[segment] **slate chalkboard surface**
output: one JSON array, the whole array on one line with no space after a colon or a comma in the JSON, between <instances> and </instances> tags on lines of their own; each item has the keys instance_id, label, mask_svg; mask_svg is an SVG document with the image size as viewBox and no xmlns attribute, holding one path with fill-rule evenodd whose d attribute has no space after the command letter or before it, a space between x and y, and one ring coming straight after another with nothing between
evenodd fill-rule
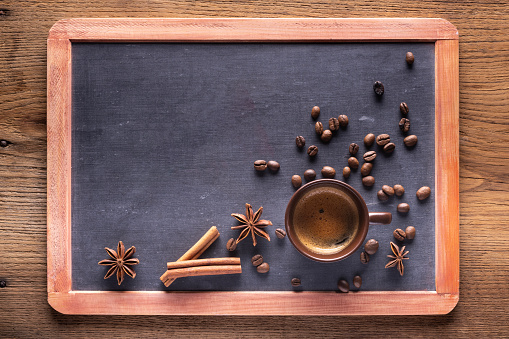
<instances>
[{"instance_id":1,"label":"slate chalkboard surface","mask_svg":"<svg viewBox=\"0 0 509 339\"><path fill-rule=\"evenodd\" d=\"M72 43L72 290L166 290L158 278L166 270L166 262L176 260L214 224L222 235L201 257L241 256L243 268L241 275L177 279L168 290L258 290L271 291L292 290L290 278L301 277L303 284L301 289L310 291L335 290L338 278L350 280L358 273L363 277L362 291L435 290L435 255L434 194L422 203L415 198L415 190L424 185L434 187L434 155L435 79L433 43L234 44L176 43ZM335 167L342 181L341 170L347 163L349 143L355 142L361 145L358 158L367 150L361 140L370 132L375 134L388 133L396 144L396 151L388 156L379 151L372 173L377 182L371 190L362 187L360 171L353 171L347 182L362 193L370 211L388 211L393 213L392 225L370 227L367 239L376 238L382 244L367 266L359 262L360 251L344 261L330 264L316 263L300 255L286 239L277 239L274 234L275 227L283 227L286 205L295 190L290 184L290 177L312 167L318 172L325 164ZM275 223L269 230L271 242L260 239L255 249L247 238L232 255L225 250L226 240L239 234L229 228L237 224L231 213L244 213L245 202L264 207L263 217ZM120 239L128 246L136 245L140 265L136 266L137 279L128 278L119 288L114 278L103 280L106 269L96 263L107 257L105 246L114 248ZM403 278L395 269L385 269L393 229L416 226L417 238L405 243L410 251ZM345 113L350 119L349 127L338 132L329 144L323 144L315 134L310 112L313 105L321 106L320 122ZM406 149L398 124L401 115L398 107L402 100L410 106L411 133L418 135L419 141L414 149ZM375 193L384 184L398 184L405 186L406 195L381 204ZM282 166L277 174L254 172L253 161L258 159L277 160ZM306 145L317 144L320 153L314 161L296 148L294 140L297 135L306 136ZM250 263L250 257L260 252L272 268L268 274L260 275ZM377 79L385 84L385 95L380 99L375 96L372 86ZM398 215L395 205L405 201L412 207L409 215ZM405 62L406 51L413 51L416 61L411 68ZM369 149L380 151L376 144Z\"/></svg>"}]
</instances>

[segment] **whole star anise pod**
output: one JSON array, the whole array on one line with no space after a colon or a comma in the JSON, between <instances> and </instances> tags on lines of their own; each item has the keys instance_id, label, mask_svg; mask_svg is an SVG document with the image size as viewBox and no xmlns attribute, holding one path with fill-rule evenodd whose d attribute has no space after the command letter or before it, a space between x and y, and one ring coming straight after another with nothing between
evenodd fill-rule
<instances>
[{"instance_id":1,"label":"whole star anise pod","mask_svg":"<svg viewBox=\"0 0 509 339\"><path fill-rule=\"evenodd\" d=\"M123 242L120 240L117 246L117 252L107 247L104 248L112 259L108 259L102 260L97 264L107 266L112 266L107 272L103 279L109 279L113 274L117 273L117 280L119 286L123 282L125 274L129 275L131 278L135 278L136 274L134 270L128 267L127 265L135 265L139 264L139 259L130 257L135 253L136 250L134 246L130 247L126 252Z\"/></svg>"},{"instance_id":2,"label":"whole star anise pod","mask_svg":"<svg viewBox=\"0 0 509 339\"><path fill-rule=\"evenodd\" d=\"M272 222L268 220L259 220L263 211L263 207L259 208L256 213L254 213L251 205L246 202L246 215L234 213L231 214L232 216L242 223L242 225L231 227L232 230L240 229L244 228L237 239L237 243L238 243L248 236L251 232L253 241L253 247L257 244L255 235L260 236L270 241L270 237L265 231L261 230L267 226L272 225Z\"/></svg>"},{"instance_id":3,"label":"whole star anise pod","mask_svg":"<svg viewBox=\"0 0 509 339\"><path fill-rule=\"evenodd\" d=\"M401 276L403 276L404 272L404 268L403 261L408 259L410 258L404 257L410 252L408 251L404 252L406 246L402 246L401 251L398 246L392 242L390 242L391 249L394 254L395 255L389 255L386 257L393 259L384 267L387 268L397 266L397 268Z\"/></svg>"}]
</instances>

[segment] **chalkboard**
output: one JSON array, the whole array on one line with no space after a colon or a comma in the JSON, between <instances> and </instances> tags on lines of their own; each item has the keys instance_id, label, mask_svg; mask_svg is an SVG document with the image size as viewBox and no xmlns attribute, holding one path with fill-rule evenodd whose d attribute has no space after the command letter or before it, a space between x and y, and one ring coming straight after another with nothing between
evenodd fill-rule
<instances>
[{"instance_id":1,"label":"chalkboard","mask_svg":"<svg viewBox=\"0 0 509 339\"><path fill-rule=\"evenodd\" d=\"M435 46L434 42L334 43L123 43L72 42L72 194L71 198L72 288L78 291L110 291L125 290L148 291L292 291L290 279L300 277L303 291L334 291L339 278L351 281L357 273L363 277L362 291L435 291L435 194L425 201L416 200L415 191L422 186L435 187ZM334 166L339 180L349 157L348 145L353 142L360 144L358 160L366 150L378 151L372 174L377 181L371 189L362 186L360 170L353 171L347 182L362 193L370 211L386 211L394 213L392 225L371 226L366 239L376 238L381 247L366 266L359 261L360 250L346 260L328 264L315 262L300 255L287 240L274 237L275 227L284 228L284 213L288 202L295 190L290 181L291 176L312 168L319 172L324 165ZM176 260L213 225L217 225L221 236L201 257L241 256L243 271L241 275L181 278L166 289L159 279L166 269L166 262ZM239 232L229 229L237 224L231 213L245 213L244 203L263 208L263 218L271 220L274 226L268 228L271 242L260 238L255 248L249 238L240 243L235 253L226 252L225 244L229 238L238 236ZM128 277L119 287L115 278L103 280L106 268L96 264L107 257L104 247L114 248L120 239L127 246L136 246L139 263L135 280ZM410 252L402 278L395 269L385 269L393 229L414 225L418 233L414 240L404 242ZM315 104L321 107L320 121L326 125L329 118L344 114L350 118L348 127L337 132L330 143L324 144L315 133L310 111ZM415 148L405 148L398 124L401 117L398 104L403 101L409 105L410 133L419 136ZM366 133L389 133L396 150L388 156L376 145L366 149L362 141ZM406 194L381 203L375 193L384 185L404 185ZM256 172L252 163L258 159L275 160L282 165L278 173ZM314 161L294 145L296 135L304 135L307 145L316 144L320 150ZM269 274L258 274L249 259L259 252L271 266ZM385 95L377 98L372 87L376 80L385 85ZM397 214L396 207L399 202L408 202L411 208L407 215ZM404 60L407 50L415 54L415 63L410 67Z\"/></svg>"}]
</instances>

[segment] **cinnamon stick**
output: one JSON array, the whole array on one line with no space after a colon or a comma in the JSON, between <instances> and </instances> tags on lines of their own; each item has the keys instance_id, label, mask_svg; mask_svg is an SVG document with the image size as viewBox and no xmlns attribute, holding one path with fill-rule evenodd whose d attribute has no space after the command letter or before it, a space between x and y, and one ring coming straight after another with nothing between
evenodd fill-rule
<instances>
[{"instance_id":1,"label":"cinnamon stick","mask_svg":"<svg viewBox=\"0 0 509 339\"><path fill-rule=\"evenodd\" d=\"M201 266L191 267L172 269L163 274L160 280L174 279L184 277L211 275L234 274L242 273L241 265L216 265L212 266Z\"/></svg>"},{"instance_id":2,"label":"cinnamon stick","mask_svg":"<svg viewBox=\"0 0 509 339\"><path fill-rule=\"evenodd\" d=\"M240 258L236 257L226 257L222 258L214 258L200 259L181 261L172 262L168 262L167 265L168 270L173 269L192 267L203 266L226 265L240 265L241 263Z\"/></svg>"}]
</instances>

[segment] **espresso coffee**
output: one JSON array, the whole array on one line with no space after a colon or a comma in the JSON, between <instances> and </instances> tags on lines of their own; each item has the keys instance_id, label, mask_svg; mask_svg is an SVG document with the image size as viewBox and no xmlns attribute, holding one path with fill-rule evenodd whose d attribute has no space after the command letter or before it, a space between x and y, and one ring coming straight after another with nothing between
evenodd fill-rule
<instances>
[{"instance_id":1,"label":"espresso coffee","mask_svg":"<svg viewBox=\"0 0 509 339\"><path fill-rule=\"evenodd\" d=\"M347 193L338 188L327 186L322 186L310 190L303 195L296 204L291 222L298 240L311 251L323 255L329 255L341 252L353 241L359 228L359 212L354 199Z\"/></svg>"}]
</instances>

